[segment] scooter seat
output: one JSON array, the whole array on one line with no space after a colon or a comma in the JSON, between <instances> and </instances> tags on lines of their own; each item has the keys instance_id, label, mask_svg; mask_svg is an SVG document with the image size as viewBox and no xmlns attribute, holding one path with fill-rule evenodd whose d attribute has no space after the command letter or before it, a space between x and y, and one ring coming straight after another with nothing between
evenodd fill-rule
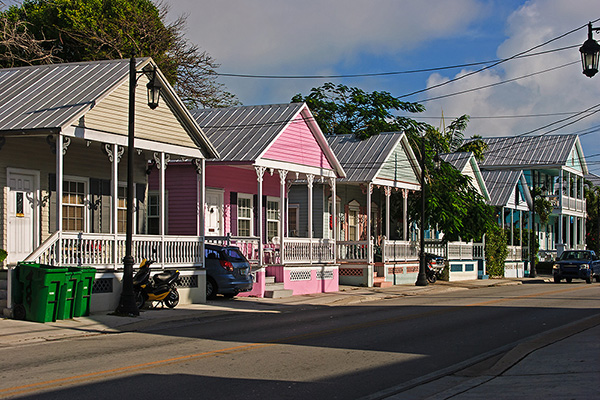
<instances>
[{"instance_id":1,"label":"scooter seat","mask_svg":"<svg viewBox=\"0 0 600 400\"><path fill-rule=\"evenodd\" d=\"M155 284L166 283L168 284L177 279L179 275L179 271L163 271L165 272L157 273L153 278Z\"/></svg>"}]
</instances>

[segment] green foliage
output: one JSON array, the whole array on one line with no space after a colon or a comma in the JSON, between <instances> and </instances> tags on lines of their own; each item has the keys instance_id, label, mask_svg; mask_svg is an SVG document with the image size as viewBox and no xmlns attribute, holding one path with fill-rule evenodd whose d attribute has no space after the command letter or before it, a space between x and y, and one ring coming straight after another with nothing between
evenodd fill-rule
<instances>
[{"instance_id":1,"label":"green foliage","mask_svg":"<svg viewBox=\"0 0 600 400\"><path fill-rule=\"evenodd\" d=\"M584 188L587 209L586 230L586 244L588 248L600 254L600 187L594 186L592 182L586 180Z\"/></svg>"},{"instance_id":2,"label":"green foliage","mask_svg":"<svg viewBox=\"0 0 600 400\"><path fill-rule=\"evenodd\" d=\"M306 102L324 134L353 134L362 140L382 132L389 132L402 130L399 122L392 112L400 110L413 113L424 111L424 107L417 103L404 102L394 97L389 92L378 92L366 93L361 89L340 84L326 83L323 86L311 89L311 93L305 97L300 94L294 96L291 102Z\"/></svg>"},{"instance_id":3,"label":"green foliage","mask_svg":"<svg viewBox=\"0 0 600 400\"><path fill-rule=\"evenodd\" d=\"M0 22L18 27L0 39L0 48L8 57L0 57L0 66L7 67L59 62L73 62L128 58L132 55L139 57L152 57L171 84L173 84L181 97L190 106L213 106L237 104L237 100L217 83L215 69L219 67L210 56L185 40L184 36L185 18L180 18L172 23L166 23L167 8L157 6L150 0L26 0L20 5L12 6L0 15ZM24 34L45 51L45 57L29 54L28 47L14 42L9 36Z\"/></svg>"},{"instance_id":4,"label":"green foliage","mask_svg":"<svg viewBox=\"0 0 600 400\"><path fill-rule=\"evenodd\" d=\"M507 238L505 232L497 225L495 224L489 228L486 235L485 247L486 269L489 275L495 277L504 277L504 264L508 253Z\"/></svg>"},{"instance_id":5,"label":"green foliage","mask_svg":"<svg viewBox=\"0 0 600 400\"><path fill-rule=\"evenodd\" d=\"M550 216L554 208L552 204L543 194L541 188L534 188L535 202L535 212L538 218L540 223L544 225L548 222Z\"/></svg>"},{"instance_id":6,"label":"green foliage","mask_svg":"<svg viewBox=\"0 0 600 400\"><path fill-rule=\"evenodd\" d=\"M5 250L1 249L0 250L0 264L6 259L8 254Z\"/></svg>"}]
</instances>

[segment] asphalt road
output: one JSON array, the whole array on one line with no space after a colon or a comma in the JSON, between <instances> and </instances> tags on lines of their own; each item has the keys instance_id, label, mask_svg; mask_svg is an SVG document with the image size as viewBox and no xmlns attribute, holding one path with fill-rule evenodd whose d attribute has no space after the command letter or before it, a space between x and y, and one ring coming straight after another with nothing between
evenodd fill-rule
<instances>
[{"instance_id":1,"label":"asphalt road","mask_svg":"<svg viewBox=\"0 0 600 400\"><path fill-rule=\"evenodd\" d=\"M280 312L276 309L250 313L236 313L172 324L145 332L113 334L0 349L0 397L12 394L21 397L45 399L161 398L194 399L206 398L217 399L355 399L367 396L377 398L377 394L438 371L496 356L529 337L599 313L599 286L582 283L556 285L547 283L482 288L456 291L449 290L348 306L300 306Z\"/></svg>"}]
</instances>

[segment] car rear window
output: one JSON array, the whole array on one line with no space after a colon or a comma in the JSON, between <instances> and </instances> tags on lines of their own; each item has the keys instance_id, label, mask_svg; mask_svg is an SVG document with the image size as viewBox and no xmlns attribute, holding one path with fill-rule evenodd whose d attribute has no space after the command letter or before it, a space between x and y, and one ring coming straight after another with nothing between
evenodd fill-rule
<instances>
[{"instance_id":1,"label":"car rear window","mask_svg":"<svg viewBox=\"0 0 600 400\"><path fill-rule=\"evenodd\" d=\"M232 261L246 261L246 259L237 248L225 248L224 251L228 258Z\"/></svg>"}]
</instances>

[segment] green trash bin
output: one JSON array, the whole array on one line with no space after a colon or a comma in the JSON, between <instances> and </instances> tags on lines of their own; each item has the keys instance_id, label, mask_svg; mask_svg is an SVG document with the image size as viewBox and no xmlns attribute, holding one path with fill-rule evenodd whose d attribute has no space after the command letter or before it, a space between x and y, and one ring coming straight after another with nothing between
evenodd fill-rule
<instances>
[{"instance_id":1,"label":"green trash bin","mask_svg":"<svg viewBox=\"0 0 600 400\"><path fill-rule=\"evenodd\" d=\"M60 301L59 302L58 315L57 319L70 319L76 316L75 313L76 300L81 277L81 269L76 267L66 267L65 276L61 293Z\"/></svg>"},{"instance_id":2,"label":"green trash bin","mask_svg":"<svg viewBox=\"0 0 600 400\"><path fill-rule=\"evenodd\" d=\"M97 269L89 267L80 267L80 277L75 298L74 317L87 316L90 314L92 289Z\"/></svg>"},{"instance_id":3,"label":"green trash bin","mask_svg":"<svg viewBox=\"0 0 600 400\"><path fill-rule=\"evenodd\" d=\"M15 298L17 304L21 304L25 312L25 319L30 321L39 322L50 322L60 319L59 310L61 302L62 292L65 282L67 268L52 267L48 265L32 263L18 263L17 268L17 274L20 285L19 290Z\"/></svg>"}]
</instances>

